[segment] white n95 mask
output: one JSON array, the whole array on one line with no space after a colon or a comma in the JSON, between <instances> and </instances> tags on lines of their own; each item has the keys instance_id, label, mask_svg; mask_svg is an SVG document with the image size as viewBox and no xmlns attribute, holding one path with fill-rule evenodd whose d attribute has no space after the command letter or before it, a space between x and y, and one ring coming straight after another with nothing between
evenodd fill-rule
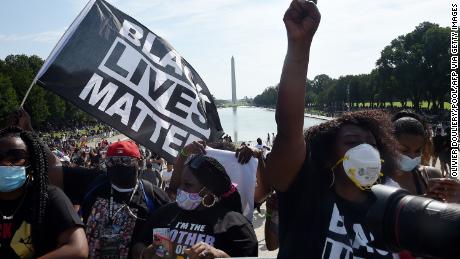
<instances>
[{"instance_id":1,"label":"white n95 mask","mask_svg":"<svg viewBox=\"0 0 460 259\"><path fill-rule=\"evenodd\" d=\"M368 189L377 182L378 178L383 175L381 172L381 163L382 161L378 150L372 146L368 144L361 144L357 146L350 149L345 153L344 157L339 160L334 166L332 170L341 162L342 162L344 170L347 175L354 184L361 190Z\"/></svg>"}]
</instances>

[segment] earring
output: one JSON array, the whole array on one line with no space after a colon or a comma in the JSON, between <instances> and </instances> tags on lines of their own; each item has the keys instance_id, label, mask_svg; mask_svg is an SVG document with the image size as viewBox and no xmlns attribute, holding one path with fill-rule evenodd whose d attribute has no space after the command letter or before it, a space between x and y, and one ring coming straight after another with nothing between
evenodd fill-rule
<instances>
[{"instance_id":1,"label":"earring","mask_svg":"<svg viewBox=\"0 0 460 259\"><path fill-rule=\"evenodd\" d=\"M213 198L213 202L211 204L207 204L205 203L206 197L210 194L208 194L204 197L203 197L202 201L202 205L207 208L213 207L216 203L218 201L218 197L213 194L211 194Z\"/></svg>"},{"instance_id":2,"label":"earring","mask_svg":"<svg viewBox=\"0 0 460 259\"><path fill-rule=\"evenodd\" d=\"M381 173L379 173L379 176L376 182L378 183L376 184L382 184L382 182L383 174Z\"/></svg>"},{"instance_id":3,"label":"earring","mask_svg":"<svg viewBox=\"0 0 460 259\"><path fill-rule=\"evenodd\" d=\"M331 167L332 176L332 180L330 185L329 186L330 189L334 184L335 182L335 174L333 169Z\"/></svg>"}]
</instances>

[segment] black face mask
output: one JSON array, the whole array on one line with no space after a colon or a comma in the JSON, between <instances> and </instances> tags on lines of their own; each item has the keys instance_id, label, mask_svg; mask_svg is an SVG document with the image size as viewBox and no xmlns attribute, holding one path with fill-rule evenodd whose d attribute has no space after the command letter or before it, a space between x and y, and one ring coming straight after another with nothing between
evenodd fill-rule
<instances>
[{"instance_id":1,"label":"black face mask","mask_svg":"<svg viewBox=\"0 0 460 259\"><path fill-rule=\"evenodd\" d=\"M122 166L113 166L111 167L107 167L107 174L109 178L112 183L113 184L120 188L133 188L135 185L138 179L137 168L132 166L128 167Z\"/></svg>"}]
</instances>

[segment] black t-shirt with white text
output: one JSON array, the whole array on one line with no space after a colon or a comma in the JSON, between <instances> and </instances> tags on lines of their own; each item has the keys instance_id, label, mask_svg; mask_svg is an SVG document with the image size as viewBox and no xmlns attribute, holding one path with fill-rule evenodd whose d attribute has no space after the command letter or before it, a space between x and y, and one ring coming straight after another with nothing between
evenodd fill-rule
<instances>
[{"instance_id":1,"label":"black t-shirt with white text","mask_svg":"<svg viewBox=\"0 0 460 259\"><path fill-rule=\"evenodd\" d=\"M22 205L14 215L11 220L6 220L0 217L0 258L34 258L52 251L58 248L58 238L60 234L69 229L76 227L83 227L82 223L76 212L75 212L69 199L59 188L50 185L48 188L48 199L46 207L42 233L43 236L38 237L39 243L33 240L32 235L32 229L36 226L32 219L33 211L33 200L30 194L27 194ZM16 209L22 198L11 201L6 201L0 200L0 210L3 215L12 215Z\"/></svg>"},{"instance_id":2,"label":"black t-shirt with white text","mask_svg":"<svg viewBox=\"0 0 460 259\"><path fill-rule=\"evenodd\" d=\"M365 225L365 216L372 202L372 196L366 201L362 203L356 203L347 201L338 196L330 186L331 178L322 176L319 172L306 171L307 163L303 167L290 187L286 192L278 192L279 202L279 242L280 246L278 258L328 258L393 258L393 253L376 249L368 244L375 239Z\"/></svg>"},{"instance_id":3,"label":"black t-shirt with white text","mask_svg":"<svg viewBox=\"0 0 460 259\"><path fill-rule=\"evenodd\" d=\"M186 258L184 250L191 247L197 243L204 242L212 246L225 252L232 257L240 257L257 256L258 252L257 239L252 226L248 220L241 214L227 209L218 204L209 209L188 211L178 207L176 203L171 203L156 211L149 220L144 230L140 235L135 237L135 242L141 242L148 246L153 243L153 229L169 229L173 252L171 258Z\"/></svg>"}]
</instances>

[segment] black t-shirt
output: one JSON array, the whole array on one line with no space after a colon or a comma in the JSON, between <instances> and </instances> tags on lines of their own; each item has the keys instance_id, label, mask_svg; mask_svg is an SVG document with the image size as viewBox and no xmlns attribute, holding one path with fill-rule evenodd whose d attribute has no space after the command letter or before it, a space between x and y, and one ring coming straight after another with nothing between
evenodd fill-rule
<instances>
[{"instance_id":1,"label":"black t-shirt","mask_svg":"<svg viewBox=\"0 0 460 259\"><path fill-rule=\"evenodd\" d=\"M150 213L169 202L167 194L145 181L140 181L133 192L121 193L114 190L104 171L92 169L64 167L64 190L74 204L81 205L80 213L86 226L86 230L90 251L90 257L98 257L115 253L122 258L130 258L130 249L132 245L132 236L137 234L142 228ZM107 243L102 242L104 232L111 232L107 234ZM151 207L154 207L149 209L149 200L153 202ZM111 247L111 251L104 251L106 247Z\"/></svg>"},{"instance_id":2,"label":"black t-shirt","mask_svg":"<svg viewBox=\"0 0 460 259\"><path fill-rule=\"evenodd\" d=\"M84 160L81 156L79 156L75 158L73 162L75 165L80 166L84 166L85 161Z\"/></svg>"},{"instance_id":3,"label":"black t-shirt","mask_svg":"<svg viewBox=\"0 0 460 259\"><path fill-rule=\"evenodd\" d=\"M438 154L442 151L443 141L443 136L439 135L437 135L432 138L433 146L435 153Z\"/></svg>"},{"instance_id":4,"label":"black t-shirt","mask_svg":"<svg viewBox=\"0 0 460 259\"><path fill-rule=\"evenodd\" d=\"M154 229L169 229L172 245L172 256L169 258L185 258L184 250L202 241L209 244L218 249L222 250L232 257L238 257L257 256L258 252L257 239L252 226L248 220L241 214L227 209L218 204L209 209L188 211L178 207L176 203L171 203L156 211L149 220L143 231L139 236L135 236L135 243L140 242L149 245L153 243L153 233Z\"/></svg>"},{"instance_id":5,"label":"black t-shirt","mask_svg":"<svg viewBox=\"0 0 460 259\"><path fill-rule=\"evenodd\" d=\"M279 202L279 242L280 246L278 258L394 258L392 253L373 248L369 244L374 238L365 225L365 216L371 203L371 196L367 202L359 203L348 202L340 197L329 187L331 179L327 173L321 174L317 172L308 171L305 163L287 192L278 192Z\"/></svg>"},{"instance_id":6,"label":"black t-shirt","mask_svg":"<svg viewBox=\"0 0 460 259\"><path fill-rule=\"evenodd\" d=\"M37 243L32 237L31 232L35 225L32 218L33 213L32 209L33 207L31 193L27 194L23 204L11 220L4 220L2 216L0 219L0 258L30 258L40 256L54 250L58 247L58 238L61 233L69 229L79 226L83 227L81 220L73 208L71 203L66 195L58 188L54 186L48 186L48 199L43 226L42 236L37 237L40 243ZM0 201L0 208L2 215L12 215L20 203L22 198L12 201Z\"/></svg>"},{"instance_id":7,"label":"black t-shirt","mask_svg":"<svg viewBox=\"0 0 460 259\"><path fill-rule=\"evenodd\" d=\"M146 180L152 184L152 185L157 186L158 186L158 179L161 179L161 177L158 172L157 170L153 170L150 172L146 170L143 170L140 175L142 179Z\"/></svg>"}]
</instances>

